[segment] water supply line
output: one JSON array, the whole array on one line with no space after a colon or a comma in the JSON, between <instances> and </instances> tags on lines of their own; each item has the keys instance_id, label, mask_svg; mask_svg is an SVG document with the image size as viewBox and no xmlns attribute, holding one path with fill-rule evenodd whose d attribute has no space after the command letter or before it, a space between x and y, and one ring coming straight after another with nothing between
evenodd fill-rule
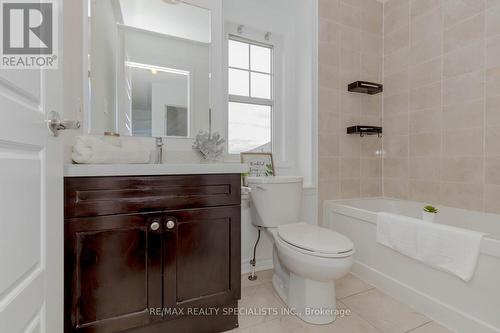
<instances>
[{"instance_id":1,"label":"water supply line","mask_svg":"<svg viewBox=\"0 0 500 333\"><path fill-rule=\"evenodd\" d=\"M247 278L251 281L253 281L257 280L258 277L255 272L256 260L256 251L258 244L260 240L261 234L261 229L262 228L258 227L258 236L256 242L254 246L253 253L253 258L250 262L250 263L252 267L252 272L250 276Z\"/></svg>"}]
</instances>

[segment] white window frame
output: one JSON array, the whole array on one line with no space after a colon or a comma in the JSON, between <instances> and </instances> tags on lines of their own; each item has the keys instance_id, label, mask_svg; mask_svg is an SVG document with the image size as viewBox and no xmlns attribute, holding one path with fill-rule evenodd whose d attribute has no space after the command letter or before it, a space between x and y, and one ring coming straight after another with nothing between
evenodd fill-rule
<instances>
[{"instance_id":1,"label":"white window frame","mask_svg":"<svg viewBox=\"0 0 500 333\"><path fill-rule=\"evenodd\" d=\"M282 56L282 41L280 37L271 33L268 41L265 37L267 32L254 29L246 26L239 32L238 25L230 22L225 22L225 48L224 52L225 92L225 122L226 136L228 139L229 129L229 102L262 105L271 107L271 151L278 161L283 160L284 154L284 140L280 140L283 136L284 130L283 126L284 122L281 105L282 105L281 99L283 95L282 76L283 57ZM234 95L229 95L228 82L229 69L228 56L228 44L230 39L259 46L268 47L272 48L271 55L271 99L266 99ZM226 144L227 159L230 161L240 161L240 154L229 154L229 139ZM257 73L259 71L250 71Z\"/></svg>"}]
</instances>

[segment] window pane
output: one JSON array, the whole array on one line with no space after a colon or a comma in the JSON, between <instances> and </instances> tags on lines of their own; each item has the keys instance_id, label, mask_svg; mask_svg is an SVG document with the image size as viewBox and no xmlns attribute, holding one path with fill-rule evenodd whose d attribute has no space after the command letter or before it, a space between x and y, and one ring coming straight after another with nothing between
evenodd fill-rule
<instances>
[{"instance_id":1,"label":"window pane","mask_svg":"<svg viewBox=\"0 0 500 333\"><path fill-rule=\"evenodd\" d=\"M253 45L251 45L251 70L260 72L271 73L271 50L270 48Z\"/></svg>"},{"instance_id":2,"label":"window pane","mask_svg":"<svg viewBox=\"0 0 500 333\"><path fill-rule=\"evenodd\" d=\"M249 72L243 70L229 69L229 94L234 95L249 96Z\"/></svg>"},{"instance_id":3,"label":"window pane","mask_svg":"<svg viewBox=\"0 0 500 333\"><path fill-rule=\"evenodd\" d=\"M230 67L235 67L245 69L249 69L249 44L236 41L232 40L229 40L229 46L228 44L229 52L229 60L228 62Z\"/></svg>"},{"instance_id":4,"label":"window pane","mask_svg":"<svg viewBox=\"0 0 500 333\"><path fill-rule=\"evenodd\" d=\"M271 76L267 74L251 73L251 97L270 99L271 97Z\"/></svg>"},{"instance_id":5,"label":"window pane","mask_svg":"<svg viewBox=\"0 0 500 333\"><path fill-rule=\"evenodd\" d=\"M230 154L237 154L250 151L261 152L271 152L271 106L266 106L229 102L228 146Z\"/></svg>"}]
</instances>

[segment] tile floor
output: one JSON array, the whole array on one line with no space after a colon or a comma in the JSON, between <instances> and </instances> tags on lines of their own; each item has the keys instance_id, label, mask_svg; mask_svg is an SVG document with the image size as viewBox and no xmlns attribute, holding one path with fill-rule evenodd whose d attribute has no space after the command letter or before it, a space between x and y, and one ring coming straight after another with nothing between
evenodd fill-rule
<instances>
[{"instance_id":1,"label":"tile floor","mask_svg":"<svg viewBox=\"0 0 500 333\"><path fill-rule=\"evenodd\" d=\"M230 332L246 333L297 333L301 332L322 333L404 333L408 332L415 333L453 333L445 328L407 306L386 295L380 291L351 275L349 275L337 282L337 288L338 308L350 309L350 315L339 318L333 323L329 325L310 325L293 316L266 315L240 316L239 321L241 327ZM246 275L242 276L242 299L239 304L240 308L254 309L263 308L285 308L284 304L274 290L271 283L272 271L258 272L258 281L249 281Z\"/></svg>"}]
</instances>

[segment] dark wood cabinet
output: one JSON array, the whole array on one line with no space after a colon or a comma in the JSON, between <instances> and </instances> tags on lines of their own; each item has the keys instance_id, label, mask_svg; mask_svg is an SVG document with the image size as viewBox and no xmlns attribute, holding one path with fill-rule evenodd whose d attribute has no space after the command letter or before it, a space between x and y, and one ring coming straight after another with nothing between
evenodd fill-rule
<instances>
[{"instance_id":1,"label":"dark wood cabinet","mask_svg":"<svg viewBox=\"0 0 500 333\"><path fill-rule=\"evenodd\" d=\"M219 332L237 327L237 316L228 310L235 308L240 297L240 175L208 175L202 176L104 177L90 178L66 178L65 183L65 331L105 333L124 332ZM195 315L198 310L204 310L205 315Z\"/></svg>"}]
</instances>

